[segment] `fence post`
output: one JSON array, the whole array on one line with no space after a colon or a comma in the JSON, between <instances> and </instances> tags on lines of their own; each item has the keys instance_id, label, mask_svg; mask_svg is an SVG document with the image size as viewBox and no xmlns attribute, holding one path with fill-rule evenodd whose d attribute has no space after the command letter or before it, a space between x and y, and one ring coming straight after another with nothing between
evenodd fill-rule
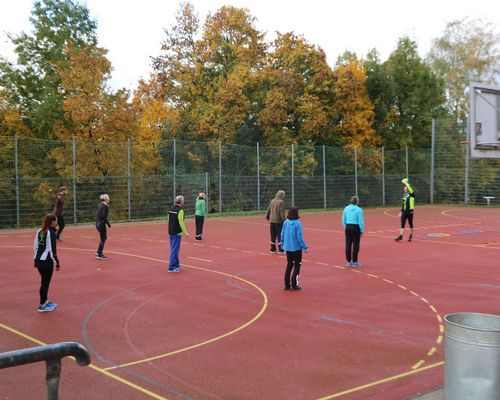
<instances>
[{"instance_id":1,"label":"fence post","mask_svg":"<svg viewBox=\"0 0 500 400\"><path fill-rule=\"evenodd\" d=\"M209 183L208 172L205 172L205 185L206 203L206 207L207 213L209 209L210 211L209 204L210 199L209 192Z\"/></svg>"},{"instance_id":2,"label":"fence post","mask_svg":"<svg viewBox=\"0 0 500 400\"><path fill-rule=\"evenodd\" d=\"M408 147L409 146L405 145L405 150L406 166L406 175L404 176L409 177L409 164L408 151Z\"/></svg>"},{"instance_id":3,"label":"fence post","mask_svg":"<svg viewBox=\"0 0 500 400\"><path fill-rule=\"evenodd\" d=\"M77 195L76 174L77 174L76 167L76 139L74 135L72 138L72 170L73 178L72 176L73 190L73 223L77 224Z\"/></svg>"},{"instance_id":4,"label":"fence post","mask_svg":"<svg viewBox=\"0 0 500 400\"><path fill-rule=\"evenodd\" d=\"M260 163L259 146L259 142L257 142L256 145L257 168L257 208L259 212L260 210L261 205L260 202Z\"/></svg>"},{"instance_id":5,"label":"fence post","mask_svg":"<svg viewBox=\"0 0 500 400\"><path fill-rule=\"evenodd\" d=\"M324 203L324 208L326 211L327 207L327 201L326 182L326 166L325 149L325 145L322 146L323 162L323 183Z\"/></svg>"},{"instance_id":6,"label":"fence post","mask_svg":"<svg viewBox=\"0 0 500 400\"><path fill-rule=\"evenodd\" d=\"M295 206L295 202L294 198L295 196L294 177L294 145L292 142L291 149L291 177L292 195L292 206Z\"/></svg>"},{"instance_id":7,"label":"fence post","mask_svg":"<svg viewBox=\"0 0 500 400\"><path fill-rule=\"evenodd\" d=\"M127 181L128 201L128 219L131 220L131 140L129 136L127 143L127 177L128 177Z\"/></svg>"},{"instance_id":8,"label":"fence post","mask_svg":"<svg viewBox=\"0 0 500 400\"><path fill-rule=\"evenodd\" d=\"M219 213L222 213L222 156L221 151L222 153L221 146L221 141L218 142L219 148Z\"/></svg>"},{"instance_id":9,"label":"fence post","mask_svg":"<svg viewBox=\"0 0 500 400\"><path fill-rule=\"evenodd\" d=\"M175 204L176 192L176 139L173 139L173 204Z\"/></svg>"},{"instance_id":10,"label":"fence post","mask_svg":"<svg viewBox=\"0 0 500 400\"><path fill-rule=\"evenodd\" d=\"M358 174L357 151L357 147L358 146L354 147L355 165L354 164L355 174L355 194L358 198Z\"/></svg>"},{"instance_id":11,"label":"fence post","mask_svg":"<svg viewBox=\"0 0 500 400\"><path fill-rule=\"evenodd\" d=\"M14 153L15 163L15 181L16 203L16 225L19 229L20 225L20 209L19 188L19 174L18 147L18 139L17 134L15 134L14 139L14 149L15 155Z\"/></svg>"},{"instance_id":12,"label":"fence post","mask_svg":"<svg viewBox=\"0 0 500 400\"><path fill-rule=\"evenodd\" d=\"M382 146L381 151L381 156L382 176L382 203L385 208L386 203L385 198L386 198L385 193L385 148L386 147Z\"/></svg>"},{"instance_id":13,"label":"fence post","mask_svg":"<svg viewBox=\"0 0 500 400\"><path fill-rule=\"evenodd\" d=\"M470 117L468 123L469 128L467 134L467 146L465 156L465 175L464 180L465 178L464 187L464 204L468 204L469 200L469 183L470 161L470 145L471 147L470 140L470 129L471 131L470 124Z\"/></svg>"},{"instance_id":14,"label":"fence post","mask_svg":"<svg viewBox=\"0 0 500 400\"><path fill-rule=\"evenodd\" d=\"M436 123L435 119L432 119L432 128L431 133L432 131L431 142L431 162L430 183L430 204L434 204L434 183L435 161L435 141L436 127Z\"/></svg>"}]
</instances>

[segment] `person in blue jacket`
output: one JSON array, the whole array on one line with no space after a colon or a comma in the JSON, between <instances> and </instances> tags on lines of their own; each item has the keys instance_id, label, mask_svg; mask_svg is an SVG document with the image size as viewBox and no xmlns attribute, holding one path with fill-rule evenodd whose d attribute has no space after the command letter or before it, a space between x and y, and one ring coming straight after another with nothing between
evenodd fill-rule
<instances>
[{"instance_id":1,"label":"person in blue jacket","mask_svg":"<svg viewBox=\"0 0 500 400\"><path fill-rule=\"evenodd\" d=\"M357 196L353 196L349 205L344 208L342 216L342 222L345 232L345 252L347 261L346 266L355 267L359 267L362 265L358 261L358 256L361 236L364 231L364 225L363 212L359 205L359 199Z\"/></svg>"},{"instance_id":2,"label":"person in blue jacket","mask_svg":"<svg viewBox=\"0 0 500 400\"><path fill-rule=\"evenodd\" d=\"M307 253L308 247L304 241L302 225L299 219L298 207L293 207L288 210L287 219L284 221L281 233L281 240L282 246L287 256L287 264L284 276L284 290L301 290L301 288L298 284L298 274L299 276L302 257L302 249Z\"/></svg>"}]
</instances>

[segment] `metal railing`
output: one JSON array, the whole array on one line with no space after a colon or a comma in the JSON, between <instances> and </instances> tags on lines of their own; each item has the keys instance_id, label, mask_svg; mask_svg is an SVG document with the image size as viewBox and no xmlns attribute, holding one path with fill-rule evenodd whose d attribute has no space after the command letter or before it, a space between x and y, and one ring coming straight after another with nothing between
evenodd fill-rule
<instances>
[{"instance_id":1,"label":"metal railing","mask_svg":"<svg viewBox=\"0 0 500 400\"><path fill-rule=\"evenodd\" d=\"M86 366L90 364L90 357L87 351L81 344L74 342L63 342L53 344L23 349L0 353L0 369L6 368L43 361L46 361L46 373L47 395L48 400L57 400L61 369L61 358L68 356L73 356L79 365Z\"/></svg>"}]
</instances>

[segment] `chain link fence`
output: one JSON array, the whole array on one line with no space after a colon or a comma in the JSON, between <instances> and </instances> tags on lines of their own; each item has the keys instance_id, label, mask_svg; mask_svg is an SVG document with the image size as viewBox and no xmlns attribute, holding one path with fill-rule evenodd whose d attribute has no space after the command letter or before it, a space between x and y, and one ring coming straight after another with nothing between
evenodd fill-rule
<instances>
[{"instance_id":1,"label":"chain link fence","mask_svg":"<svg viewBox=\"0 0 500 400\"><path fill-rule=\"evenodd\" d=\"M0 228L39 226L42 217L53 209L53 198L61 185L70 190L65 205L65 216L67 223L86 223L94 220L100 194L107 193L111 197L112 220L151 219L165 217L177 193L186 197L186 214L194 214L194 203L199 192L207 192L209 212L216 213L265 210L269 201L279 189L285 190L287 205L293 204L303 209L325 209L345 206L352 195L358 195L363 206L400 206L401 178L408 175L416 192L417 205L438 203L486 205L485 196L493 196L492 204L500 202L500 159L470 159L467 147L460 143L466 136L464 131L437 121L432 127L433 145L430 149L404 149L396 150L295 145L271 147L245 146L214 143L187 142L179 140L144 143L65 142L16 137L0 138Z\"/></svg>"}]
</instances>

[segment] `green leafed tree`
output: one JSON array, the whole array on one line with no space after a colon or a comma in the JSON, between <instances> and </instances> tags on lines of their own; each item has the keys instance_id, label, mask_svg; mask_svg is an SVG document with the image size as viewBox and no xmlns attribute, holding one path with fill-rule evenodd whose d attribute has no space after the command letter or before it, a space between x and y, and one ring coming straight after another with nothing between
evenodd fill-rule
<instances>
[{"instance_id":1,"label":"green leafed tree","mask_svg":"<svg viewBox=\"0 0 500 400\"><path fill-rule=\"evenodd\" d=\"M83 47L96 44L97 40L96 30L97 26L96 22L89 17L89 12L86 6L71 0L40 0L34 2L30 19L33 29L31 33L9 34L9 38L15 47L17 62L13 63L4 58L0 59L0 83L9 102L20 110L21 115L27 126L36 132L39 137L44 138L51 137L54 121L61 118L63 114L62 106L66 95L58 71L58 65L67 61L65 50L70 42L74 47Z\"/></svg>"},{"instance_id":2,"label":"green leafed tree","mask_svg":"<svg viewBox=\"0 0 500 400\"><path fill-rule=\"evenodd\" d=\"M431 120L442 113L445 99L442 81L418 55L417 44L407 37L399 39L397 47L383 65L394 86L394 125L385 133L384 144L389 148L398 148L406 146L417 148L429 148L431 143Z\"/></svg>"}]
</instances>

